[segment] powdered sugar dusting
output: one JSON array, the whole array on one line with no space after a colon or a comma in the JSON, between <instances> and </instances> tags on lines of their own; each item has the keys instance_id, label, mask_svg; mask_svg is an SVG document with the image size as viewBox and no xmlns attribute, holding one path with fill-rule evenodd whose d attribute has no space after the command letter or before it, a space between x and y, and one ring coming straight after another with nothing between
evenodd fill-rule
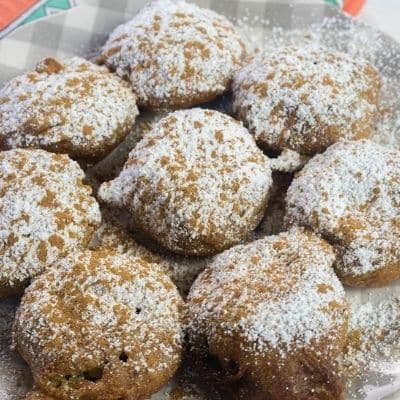
<instances>
[{"instance_id":1,"label":"powdered sugar dusting","mask_svg":"<svg viewBox=\"0 0 400 400\"><path fill-rule=\"evenodd\" d=\"M123 227L119 225L109 217L105 218L103 213L102 223L93 237L89 248L93 250L105 249L109 249L121 254L125 254L134 257L139 257L148 262L160 264L162 260L143 246L135 241L135 240Z\"/></svg>"},{"instance_id":2,"label":"powdered sugar dusting","mask_svg":"<svg viewBox=\"0 0 400 400\"><path fill-rule=\"evenodd\" d=\"M391 265L397 266L400 255L398 248L400 215L400 153L395 150L380 146L370 141L341 142L332 146L324 153L313 158L304 168L294 180L288 191L287 198L287 221L311 227L331 240L338 248L341 256L338 262L338 271L345 277L363 276Z\"/></svg>"},{"instance_id":3,"label":"powdered sugar dusting","mask_svg":"<svg viewBox=\"0 0 400 400\"><path fill-rule=\"evenodd\" d=\"M233 82L233 110L246 124L259 142L270 150L280 151L286 148L305 154L313 154L324 149L339 139L357 139L370 136L373 132L374 118L377 113L377 106L380 87L378 72L362 59L355 59L343 53L335 52L309 45L302 47L286 47L268 50L235 74Z\"/></svg>"},{"instance_id":4,"label":"powdered sugar dusting","mask_svg":"<svg viewBox=\"0 0 400 400\"><path fill-rule=\"evenodd\" d=\"M36 382L50 395L58 394L65 398L80 398L79 393L100 393L104 390L116 399L134 388L136 394L149 395L146 385L152 386L151 379L169 380L180 362L182 339L180 312L183 303L173 284L155 264L150 264L141 259L117 254L109 251L95 252L87 251L62 260L35 280L26 292L16 316L14 339L15 346L27 361L33 372ZM94 367L103 371L95 385L89 380L85 380L85 371L91 371Z\"/></svg>"},{"instance_id":5,"label":"powdered sugar dusting","mask_svg":"<svg viewBox=\"0 0 400 400\"><path fill-rule=\"evenodd\" d=\"M78 164L64 155L52 154L42 150L29 150L17 149L0 153L0 280L2 288L18 287L63 256L87 245L94 231L100 223L101 216L96 200L90 196L92 190L81 182L85 176Z\"/></svg>"},{"instance_id":6,"label":"powdered sugar dusting","mask_svg":"<svg viewBox=\"0 0 400 400\"><path fill-rule=\"evenodd\" d=\"M245 52L243 43L232 24L224 17L214 12L180 0L159 0L152 2L140 10L138 14L129 22L118 27L111 35L104 47L102 55L107 65L114 69L119 76L129 78L135 91L138 95L140 105L151 108L174 107L200 103L211 100L227 90L228 85L234 71L238 69Z\"/></svg>"},{"instance_id":7,"label":"powdered sugar dusting","mask_svg":"<svg viewBox=\"0 0 400 400\"><path fill-rule=\"evenodd\" d=\"M222 331L224 335L244 338L242 344L258 354L273 349L278 351L283 358L290 352L309 347L322 338L338 335L346 320L346 305L343 288L331 269L335 257L330 246L315 236L297 228L276 236L269 236L246 245L237 246L216 257L211 265L195 282L188 297L188 307L190 318L189 331L192 339L200 336L211 337L217 332Z\"/></svg>"},{"instance_id":8,"label":"powdered sugar dusting","mask_svg":"<svg viewBox=\"0 0 400 400\"><path fill-rule=\"evenodd\" d=\"M392 373L395 377L398 363L400 358L400 349L399 345L400 335L400 302L398 297L393 294L378 302L374 301L368 301L362 304L352 304L349 326L348 344L345 349L344 355L341 361L344 372L348 380L347 382L349 397L355 399L367 397L366 391L369 381L374 382L376 375L384 374L378 379L377 385L382 386L387 383L387 379L379 384L379 380L383 378L387 373L389 380Z\"/></svg>"},{"instance_id":9,"label":"powdered sugar dusting","mask_svg":"<svg viewBox=\"0 0 400 400\"><path fill-rule=\"evenodd\" d=\"M346 349L343 362L348 374L353 375L364 375L367 369L371 370L377 367L383 357L386 362L396 360L399 356L398 352L400 349L398 344L400 339L400 299L393 295L377 303L373 302L367 302L363 304L359 304L351 310L349 325L349 342Z\"/></svg>"},{"instance_id":10,"label":"powdered sugar dusting","mask_svg":"<svg viewBox=\"0 0 400 400\"><path fill-rule=\"evenodd\" d=\"M135 95L127 84L114 75L108 72L106 68L97 66L79 57L63 60L58 60L50 58L44 59L35 69L11 80L0 91L0 147L4 149L19 147L37 147L70 154L75 157L93 159L105 154L123 139L132 126L138 113Z\"/></svg>"},{"instance_id":11,"label":"powdered sugar dusting","mask_svg":"<svg viewBox=\"0 0 400 400\"><path fill-rule=\"evenodd\" d=\"M252 137L241 124L228 116L215 111L198 109L173 112L159 122L138 144L132 151L119 177L113 181L105 183L100 187L99 196L104 202L128 209L136 225L157 241L172 251L188 254L212 254L244 239L255 228L262 217L271 183L271 173L268 160L256 146Z\"/></svg>"},{"instance_id":12,"label":"powdered sugar dusting","mask_svg":"<svg viewBox=\"0 0 400 400\"><path fill-rule=\"evenodd\" d=\"M153 252L137 242L131 234L121 226L116 220L109 217L105 218L103 213L103 220L91 243L91 249L111 249L120 254L125 254L131 257L140 257L146 261L157 264L163 268L166 273L176 285L181 295L185 298L193 282L199 273L204 270L207 264L210 263L210 258L190 257L181 256L165 252L160 253Z\"/></svg>"}]
</instances>

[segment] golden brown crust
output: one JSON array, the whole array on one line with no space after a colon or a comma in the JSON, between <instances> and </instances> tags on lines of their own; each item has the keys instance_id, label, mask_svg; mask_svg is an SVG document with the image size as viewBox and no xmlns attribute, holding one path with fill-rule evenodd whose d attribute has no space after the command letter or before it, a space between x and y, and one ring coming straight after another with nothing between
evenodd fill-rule
<instances>
[{"instance_id":1,"label":"golden brown crust","mask_svg":"<svg viewBox=\"0 0 400 400\"><path fill-rule=\"evenodd\" d=\"M179 97L171 97L166 101L154 100L150 100L140 107L144 110L152 112L156 112L171 111L183 109L191 108L197 105L207 103L212 101L222 94L220 90L210 90L206 93L202 94L198 94L195 98L190 99L186 97L181 98ZM231 79L221 80L222 87L229 88L230 86Z\"/></svg>"},{"instance_id":2,"label":"golden brown crust","mask_svg":"<svg viewBox=\"0 0 400 400\"><path fill-rule=\"evenodd\" d=\"M160 389L174 374L180 364L182 348L182 330L180 313L183 303L174 285L157 264L148 264L143 259L116 254L110 251L86 251L63 260L36 279L26 292L16 316L13 340L15 346L31 368L36 386L46 394L62 400L78 400L89 398L94 400L143 399Z\"/></svg>"},{"instance_id":3,"label":"golden brown crust","mask_svg":"<svg viewBox=\"0 0 400 400\"><path fill-rule=\"evenodd\" d=\"M344 270L342 264L341 260L336 261L336 267L335 269L336 273L341 280L343 282L347 285L353 287L369 287L374 288L384 287L388 285L392 282L396 280L400 279L400 262L386 264L377 270L367 273L360 275L355 275Z\"/></svg>"}]
</instances>

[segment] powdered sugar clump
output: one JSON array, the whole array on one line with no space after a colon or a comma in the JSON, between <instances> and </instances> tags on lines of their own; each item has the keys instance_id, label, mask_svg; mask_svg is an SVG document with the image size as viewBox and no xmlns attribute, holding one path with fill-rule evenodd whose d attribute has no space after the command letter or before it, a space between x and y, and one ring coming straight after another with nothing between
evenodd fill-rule
<instances>
[{"instance_id":1,"label":"powdered sugar clump","mask_svg":"<svg viewBox=\"0 0 400 400\"><path fill-rule=\"evenodd\" d=\"M138 14L129 22L116 28L103 48L102 55L107 65L115 70L117 74L130 80L135 91L138 95L140 105L148 108L173 107L195 104L211 100L226 90L233 73L238 69L245 52L243 43L232 24L224 17L214 12L180 0L159 0L152 2L140 10Z\"/></svg>"},{"instance_id":2,"label":"powdered sugar clump","mask_svg":"<svg viewBox=\"0 0 400 400\"><path fill-rule=\"evenodd\" d=\"M345 281L351 284L384 284L384 281L368 281L368 275L384 268L390 268L386 275L387 279L393 279L400 274L397 270L400 255L398 244L400 236L400 153L369 141L341 142L332 146L323 154L315 156L304 168L294 180L288 191L287 198L287 221L310 227L327 237L338 249L340 255L337 266L337 271ZM366 281L353 281L352 278L359 279L366 277Z\"/></svg>"},{"instance_id":3,"label":"powdered sugar clump","mask_svg":"<svg viewBox=\"0 0 400 400\"><path fill-rule=\"evenodd\" d=\"M268 160L256 146L252 137L241 124L228 116L215 111L199 109L191 109L170 114L159 122L138 144L132 151L120 175L113 181L105 183L100 187L99 196L104 202L128 209L136 225L154 239L172 251L186 254L201 255L214 254L244 239L257 225L262 217L271 183L271 173Z\"/></svg>"},{"instance_id":4,"label":"powdered sugar clump","mask_svg":"<svg viewBox=\"0 0 400 400\"><path fill-rule=\"evenodd\" d=\"M37 147L57 152L66 153L78 158L94 159L104 155L123 139L132 126L138 113L135 95L127 84L114 75L108 72L106 68L95 65L79 57L62 60L47 58L37 65L36 69L9 81L0 91L0 147L4 149L20 147Z\"/></svg>"},{"instance_id":5,"label":"powdered sugar clump","mask_svg":"<svg viewBox=\"0 0 400 400\"><path fill-rule=\"evenodd\" d=\"M305 164L309 161L309 157L299 154L299 153L289 149L284 149L281 154L277 157L271 159L271 170L275 172L292 173L299 170L304 167Z\"/></svg>"},{"instance_id":6,"label":"powdered sugar clump","mask_svg":"<svg viewBox=\"0 0 400 400\"><path fill-rule=\"evenodd\" d=\"M101 217L97 201L91 195L91 189L82 182L84 174L76 162L72 161L65 155L52 154L42 150L29 150L17 149L0 153L0 283L0 290L18 288L39 273L62 257L87 245L100 222Z\"/></svg>"}]
</instances>

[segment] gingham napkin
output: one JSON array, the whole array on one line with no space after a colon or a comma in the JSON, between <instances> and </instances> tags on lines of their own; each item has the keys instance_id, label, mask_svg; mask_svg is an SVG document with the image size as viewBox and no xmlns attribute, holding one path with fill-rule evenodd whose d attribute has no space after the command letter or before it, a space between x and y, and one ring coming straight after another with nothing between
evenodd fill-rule
<instances>
[{"instance_id":1,"label":"gingham napkin","mask_svg":"<svg viewBox=\"0 0 400 400\"><path fill-rule=\"evenodd\" d=\"M54 15L60 12L67 10L76 5L76 0L0 0L0 37L4 37L18 26L25 24L46 16Z\"/></svg>"},{"instance_id":2,"label":"gingham napkin","mask_svg":"<svg viewBox=\"0 0 400 400\"><path fill-rule=\"evenodd\" d=\"M26 70L33 67L40 59L49 55L58 56L64 56L79 55L87 57L93 56L98 48L106 41L108 33L117 25L127 20L149 1L145 0L80 0L77 7L71 9L67 12L44 18L39 23L27 24L12 32L0 41L0 84ZM284 1L268 2L264 0L197 0L198 5L212 8L221 13L233 18L248 14L249 6L254 14L270 19L276 25L288 26L294 11L293 6ZM316 4L313 18L331 14L336 11L319 0L315 0ZM296 9L296 14L305 15L309 12L309 4L297 4Z\"/></svg>"},{"instance_id":3,"label":"gingham napkin","mask_svg":"<svg viewBox=\"0 0 400 400\"><path fill-rule=\"evenodd\" d=\"M31 22L44 17L57 14L73 7L77 4L77 0L0 0L0 38L5 36L18 26ZM350 14L355 15L360 11L366 0L313 0L321 2L323 1L338 6ZM300 0L292 0L293 3L297 1L298 2Z\"/></svg>"}]
</instances>

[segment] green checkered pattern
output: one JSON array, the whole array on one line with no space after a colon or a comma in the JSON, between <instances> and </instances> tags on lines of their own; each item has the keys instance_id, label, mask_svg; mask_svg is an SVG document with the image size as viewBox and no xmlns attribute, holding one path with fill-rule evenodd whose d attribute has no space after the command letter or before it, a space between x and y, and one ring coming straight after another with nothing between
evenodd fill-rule
<instances>
[{"instance_id":1,"label":"green checkered pattern","mask_svg":"<svg viewBox=\"0 0 400 400\"><path fill-rule=\"evenodd\" d=\"M342 3L344 3L340 0L325 0L326 3L331 4L338 6L342 6Z\"/></svg>"},{"instance_id":2,"label":"green checkered pattern","mask_svg":"<svg viewBox=\"0 0 400 400\"><path fill-rule=\"evenodd\" d=\"M33 11L28 17L21 21L21 25L25 24L46 16L55 14L57 12L66 10L76 5L76 0L49 0L45 1L43 5ZM331 4L338 6L342 6L343 0L324 0L326 3Z\"/></svg>"},{"instance_id":3,"label":"green checkered pattern","mask_svg":"<svg viewBox=\"0 0 400 400\"><path fill-rule=\"evenodd\" d=\"M37 8L26 18L21 22L21 25L38 19L50 15L54 15L55 13L69 9L75 5L75 0L47 0L44 4Z\"/></svg>"}]
</instances>

